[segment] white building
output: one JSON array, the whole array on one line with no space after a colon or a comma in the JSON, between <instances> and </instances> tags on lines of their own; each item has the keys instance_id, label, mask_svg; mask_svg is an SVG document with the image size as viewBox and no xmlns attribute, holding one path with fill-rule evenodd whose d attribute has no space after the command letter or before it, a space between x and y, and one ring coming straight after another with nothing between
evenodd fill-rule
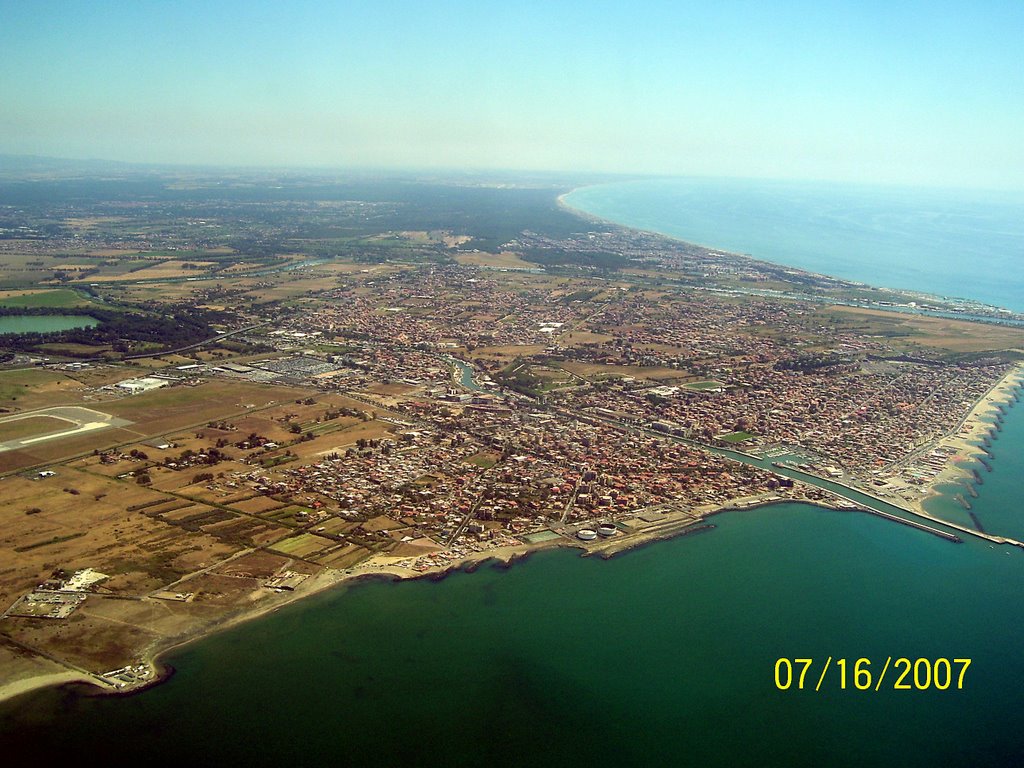
<instances>
[{"instance_id":1,"label":"white building","mask_svg":"<svg viewBox=\"0 0 1024 768\"><path fill-rule=\"evenodd\" d=\"M141 377L143 378L130 379L119 382L115 385L118 388L127 391L131 394L136 394L161 387L166 386L170 383L168 380L151 377Z\"/></svg>"}]
</instances>

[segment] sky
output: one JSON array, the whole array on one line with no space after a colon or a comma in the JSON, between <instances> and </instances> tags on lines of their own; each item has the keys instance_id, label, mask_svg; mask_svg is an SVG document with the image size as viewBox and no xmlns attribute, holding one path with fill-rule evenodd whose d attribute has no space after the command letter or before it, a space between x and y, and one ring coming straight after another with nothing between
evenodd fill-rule
<instances>
[{"instance_id":1,"label":"sky","mask_svg":"<svg viewBox=\"0 0 1024 768\"><path fill-rule=\"evenodd\" d=\"M0 0L0 153L189 164L506 169L827 180L984 188L1024 189L1024 1L906 1L612 2L490 2L486 0L290 2L103 2Z\"/></svg>"}]
</instances>

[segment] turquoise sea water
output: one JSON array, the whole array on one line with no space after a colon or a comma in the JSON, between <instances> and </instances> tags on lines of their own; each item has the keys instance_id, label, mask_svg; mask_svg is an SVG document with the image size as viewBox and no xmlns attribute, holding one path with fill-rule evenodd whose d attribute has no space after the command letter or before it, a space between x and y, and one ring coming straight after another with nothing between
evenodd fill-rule
<instances>
[{"instance_id":1,"label":"turquoise sea water","mask_svg":"<svg viewBox=\"0 0 1024 768\"><path fill-rule=\"evenodd\" d=\"M564 199L569 205L606 219L770 261L879 286L905 289L976 300L1024 312L1024 193L987 193L837 185L819 183L692 179L664 179L592 186L578 189Z\"/></svg>"},{"instance_id":2,"label":"turquoise sea water","mask_svg":"<svg viewBox=\"0 0 1024 768\"><path fill-rule=\"evenodd\" d=\"M926 502L926 508L933 514L969 526L974 525L970 514L956 498L957 493L972 506L971 511L986 531L1024 541L1024 470L1024 404L1018 403L1005 417L1001 429L992 433L991 444L986 462L993 469L990 473L980 461L963 461L962 466L976 469L982 481L980 485L972 481L979 498L974 498L963 483L953 484L940 488L942 495Z\"/></svg>"}]
</instances>

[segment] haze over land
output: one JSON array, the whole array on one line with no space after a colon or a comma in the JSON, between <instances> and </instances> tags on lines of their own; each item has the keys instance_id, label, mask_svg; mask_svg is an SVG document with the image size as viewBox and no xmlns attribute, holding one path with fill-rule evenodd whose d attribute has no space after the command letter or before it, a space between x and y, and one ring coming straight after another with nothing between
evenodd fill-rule
<instances>
[{"instance_id":1,"label":"haze over land","mask_svg":"<svg viewBox=\"0 0 1024 768\"><path fill-rule=\"evenodd\" d=\"M238 764L450 765L651 764L674 754L702 765L1014 765L1020 753L1017 630L1024 528L1019 501L1024 458L1024 228L1024 8L1018 3L653 3L311 3L77 3L26 5L0 0L0 749L52 766L100 752L108 766ZM465 572L530 557L534 562L502 574ZM813 661L814 687L779 669Z\"/></svg>"},{"instance_id":2,"label":"haze over land","mask_svg":"<svg viewBox=\"0 0 1024 768\"><path fill-rule=\"evenodd\" d=\"M247 3L66 3L47 5L2 2L0 153L188 164L497 168L788 178L1020 189L1024 178L1024 69L1019 41L1024 38L1024 6L1016 2L881 3L790 2L763 7L738 3L547 4L356 2L334 8L309 1L258 9Z\"/></svg>"}]
</instances>

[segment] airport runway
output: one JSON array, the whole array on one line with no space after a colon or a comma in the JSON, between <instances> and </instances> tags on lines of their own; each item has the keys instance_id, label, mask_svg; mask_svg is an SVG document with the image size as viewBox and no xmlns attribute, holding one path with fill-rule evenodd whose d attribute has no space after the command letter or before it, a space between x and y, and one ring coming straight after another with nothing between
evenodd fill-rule
<instances>
[{"instance_id":1,"label":"airport runway","mask_svg":"<svg viewBox=\"0 0 1024 768\"><path fill-rule=\"evenodd\" d=\"M0 452L20 449L29 447L40 442L64 438L106 428L128 426L133 422L87 408L75 406L59 406L20 413L0 418L0 425L11 422L31 418L45 417L66 422L70 425L67 429L0 442Z\"/></svg>"}]
</instances>

